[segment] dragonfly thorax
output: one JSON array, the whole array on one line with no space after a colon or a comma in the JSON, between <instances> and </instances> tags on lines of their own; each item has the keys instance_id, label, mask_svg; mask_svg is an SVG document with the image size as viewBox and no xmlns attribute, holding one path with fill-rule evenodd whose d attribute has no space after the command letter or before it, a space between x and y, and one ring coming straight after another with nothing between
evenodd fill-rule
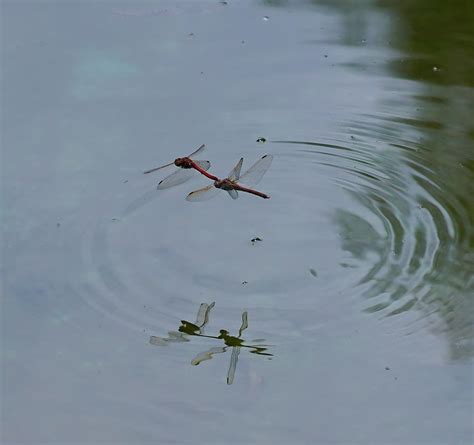
<instances>
[{"instance_id":1,"label":"dragonfly thorax","mask_svg":"<svg viewBox=\"0 0 474 445\"><path fill-rule=\"evenodd\" d=\"M193 162L187 157L183 157L185 158L179 158L175 159L174 164L178 167L188 169L193 168Z\"/></svg>"},{"instance_id":2,"label":"dragonfly thorax","mask_svg":"<svg viewBox=\"0 0 474 445\"><path fill-rule=\"evenodd\" d=\"M217 188L224 190L231 190L235 189L235 182L227 178L226 179L218 180L214 182L214 186Z\"/></svg>"}]
</instances>

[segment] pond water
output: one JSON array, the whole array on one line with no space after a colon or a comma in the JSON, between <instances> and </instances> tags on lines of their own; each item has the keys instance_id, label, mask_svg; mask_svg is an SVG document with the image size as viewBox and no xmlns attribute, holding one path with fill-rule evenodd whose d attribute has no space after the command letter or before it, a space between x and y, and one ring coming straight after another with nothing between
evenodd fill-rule
<instances>
[{"instance_id":1,"label":"pond water","mask_svg":"<svg viewBox=\"0 0 474 445\"><path fill-rule=\"evenodd\" d=\"M471 2L414 1L161 1L129 2L2 1L2 205L2 438L4 443L264 443L426 443L467 444L473 442L474 272L474 11ZM257 187L272 197L268 200L243 193L234 201L224 192L207 202L187 203L184 196L210 182L197 173L190 182L162 191L155 187L174 167L145 176L141 172L190 153L204 142L212 173L224 178L240 157L245 157L244 170L264 154L274 155L273 164Z\"/></svg>"}]
</instances>

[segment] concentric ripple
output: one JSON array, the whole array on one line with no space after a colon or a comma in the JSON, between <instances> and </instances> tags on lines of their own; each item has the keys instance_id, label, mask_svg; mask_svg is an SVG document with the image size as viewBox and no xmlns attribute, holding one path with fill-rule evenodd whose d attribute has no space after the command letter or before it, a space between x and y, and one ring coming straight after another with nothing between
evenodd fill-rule
<instances>
[{"instance_id":1,"label":"concentric ripple","mask_svg":"<svg viewBox=\"0 0 474 445\"><path fill-rule=\"evenodd\" d=\"M350 306L367 314L385 317L413 314L405 324L407 334L426 324L450 333L457 348L470 348L469 320L458 307L469 307L469 290L474 286L474 268L471 200L452 185L449 176L439 176L439 166L426 161L432 150L423 142L393 141L384 128L384 120L372 117L371 129L386 137L373 140L367 128L351 124L349 136L317 141L281 140L266 145L275 156L274 169L269 171L262 187L273 196L268 205L253 197L244 196L234 202L222 196L200 206L184 202L184 197L195 185L177 187L163 193L155 190L155 180L137 178L123 185L119 196L102 206L100 215L77 221L75 229L68 234L71 249L80 247L78 274L70 283L70 291L96 310L133 330L163 336L184 318L192 316L202 303L216 301L216 328L235 331L241 313L246 309L251 319L258 319L258 337L267 338L289 330L301 335L328 320L350 319ZM473 172L458 163L451 167L467 181L473 179ZM298 311L297 328L285 316L289 311ZM262 241L251 242L256 236Z\"/></svg>"},{"instance_id":2,"label":"concentric ripple","mask_svg":"<svg viewBox=\"0 0 474 445\"><path fill-rule=\"evenodd\" d=\"M472 204L467 196L452 188L451 178L441 175L427 160L428 148L421 143L392 143L388 136L383 143L378 139L376 145L366 129L359 128L348 139L338 144L333 142L279 141L275 142L298 147L295 156L305 157L312 153L317 164L332 169L331 180L351 197L352 202L343 206L337 204L333 206L333 222L338 227L342 249L352 254L350 260L341 266L358 269L365 263L365 274L353 284L352 292L363 297L365 301L363 310L368 313L379 313L389 316L399 315L412 309L423 309L422 314L439 316L446 305L457 305L451 300L454 293L459 300L468 299L466 291L472 289L474 265L472 255L473 236L472 229ZM457 168L467 184L473 180L472 174L456 165L449 169ZM371 131L377 133L376 118L372 117ZM357 202L361 207L352 205Z\"/></svg>"}]
</instances>

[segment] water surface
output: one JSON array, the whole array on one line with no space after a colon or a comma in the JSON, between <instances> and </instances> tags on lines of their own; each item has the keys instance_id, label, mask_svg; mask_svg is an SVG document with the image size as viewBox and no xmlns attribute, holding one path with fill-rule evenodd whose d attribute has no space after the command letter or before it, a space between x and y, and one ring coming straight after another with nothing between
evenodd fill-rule
<instances>
[{"instance_id":1,"label":"water surface","mask_svg":"<svg viewBox=\"0 0 474 445\"><path fill-rule=\"evenodd\" d=\"M474 128L471 115L474 102L474 9L466 2L338 1L159 1L139 2L2 2L2 203L2 439L8 443L96 443L104 441L130 443L471 443L473 439L474 151ZM185 202L186 193L208 184L202 176L169 190L156 191L156 184L167 174L142 175L143 171L192 151L205 142L213 174L224 177L242 155L245 168L267 152L275 159L258 188L272 197L269 201L243 194L234 202L225 193L205 203Z\"/></svg>"}]
</instances>

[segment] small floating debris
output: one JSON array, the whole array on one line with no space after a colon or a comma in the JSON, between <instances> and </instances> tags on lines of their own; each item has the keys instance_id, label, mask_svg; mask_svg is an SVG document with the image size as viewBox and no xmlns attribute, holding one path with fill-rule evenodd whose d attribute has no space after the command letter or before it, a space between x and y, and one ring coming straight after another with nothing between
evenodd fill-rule
<instances>
[{"instance_id":1,"label":"small floating debris","mask_svg":"<svg viewBox=\"0 0 474 445\"><path fill-rule=\"evenodd\" d=\"M312 275L317 278L318 276L317 272L314 268L310 268L309 270L311 274Z\"/></svg>"},{"instance_id":2,"label":"small floating debris","mask_svg":"<svg viewBox=\"0 0 474 445\"><path fill-rule=\"evenodd\" d=\"M266 142L266 138L262 137L258 137L260 138L257 138L256 142L259 143L264 143Z\"/></svg>"},{"instance_id":3,"label":"small floating debris","mask_svg":"<svg viewBox=\"0 0 474 445\"><path fill-rule=\"evenodd\" d=\"M251 240L252 245L254 245L256 242L263 241L263 239L259 237L255 237L252 239Z\"/></svg>"},{"instance_id":4,"label":"small floating debris","mask_svg":"<svg viewBox=\"0 0 474 445\"><path fill-rule=\"evenodd\" d=\"M432 70L435 72L439 71L441 69L439 67L435 66L433 66Z\"/></svg>"}]
</instances>

